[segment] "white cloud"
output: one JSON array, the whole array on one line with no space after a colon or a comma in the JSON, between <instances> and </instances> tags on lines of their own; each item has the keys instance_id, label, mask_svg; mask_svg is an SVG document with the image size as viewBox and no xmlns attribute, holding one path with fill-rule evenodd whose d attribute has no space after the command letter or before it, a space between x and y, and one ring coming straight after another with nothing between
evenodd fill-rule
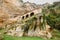
<instances>
[{"instance_id":1,"label":"white cloud","mask_svg":"<svg viewBox=\"0 0 60 40\"><path fill-rule=\"evenodd\" d=\"M43 4L47 2L50 3L52 3L56 1L60 1L60 0L22 0L25 2L29 1L30 2L38 4Z\"/></svg>"}]
</instances>

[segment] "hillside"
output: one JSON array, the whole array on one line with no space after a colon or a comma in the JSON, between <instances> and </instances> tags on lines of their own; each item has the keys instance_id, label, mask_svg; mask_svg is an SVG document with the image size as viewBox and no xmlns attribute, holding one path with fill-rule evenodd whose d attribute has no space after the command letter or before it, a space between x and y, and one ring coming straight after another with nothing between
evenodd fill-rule
<instances>
[{"instance_id":1,"label":"hillside","mask_svg":"<svg viewBox=\"0 0 60 40\"><path fill-rule=\"evenodd\" d=\"M60 2L54 2L53 5L48 6L47 9L48 10L47 14L50 14L45 18L47 19L47 23L53 28L60 30Z\"/></svg>"},{"instance_id":2,"label":"hillside","mask_svg":"<svg viewBox=\"0 0 60 40\"><path fill-rule=\"evenodd\" d=\"M5 21L3 19L7 19L6 21L8 21L9 19L15 18L19 16L21 16L27 13L27 12L30 12L31 10L33 10L41 6L37 5L33 3L25 2L25 3L22 0L2 0L0 1L0 14L1 14L1 17L0 17L1 21ZM4 15L4 17L3 18L1 18ZM6 17L5 17L6 16ZM8 18L8 19L7 19Z\"/></svg>"}]
</instances>

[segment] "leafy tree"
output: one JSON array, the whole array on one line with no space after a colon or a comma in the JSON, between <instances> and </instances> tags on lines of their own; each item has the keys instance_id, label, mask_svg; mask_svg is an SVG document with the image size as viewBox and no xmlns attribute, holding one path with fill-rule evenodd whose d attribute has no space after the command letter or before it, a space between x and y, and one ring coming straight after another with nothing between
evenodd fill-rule
<instances>
[{"instance_id":1,"label":"leafy tree","mask_svg":"<svg viewBox=\"0 0 60 40\"><path fill-rule=\"evenodd\" d=\"M49 12L50 12L48 16L46 16L47 23L53 28L60 30L60 12L59 14L57 10L59 10L60 10L60 9L57 8L59 8L59 4L58 7L55 3L54 5L56 6L52 7L49 7ZM52 6L53 6L53 5L52 4Z\"/></svg>"}]
</instances>

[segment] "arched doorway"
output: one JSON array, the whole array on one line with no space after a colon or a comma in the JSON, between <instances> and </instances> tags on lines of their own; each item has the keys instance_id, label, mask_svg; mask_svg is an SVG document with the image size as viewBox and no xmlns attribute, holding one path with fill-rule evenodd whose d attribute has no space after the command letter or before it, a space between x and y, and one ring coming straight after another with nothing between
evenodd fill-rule
<instances>
[{"instance_id":1,"label":"arched doorway","mask_svg":"<svg viewBox=\"0 0 60 40\"><path fill-rule=\"evenodd\" d=\"M30 16L33 16L34 14L34 12L30 13Z\"/></svg>"},{"instance_id":2,"label":"arched doorway","mask_svg":"<svg viewBox=\"0 0 60 40\"><path fill-rule=\"evenodd\" d=\"M30 16L27 14L26 17L27 18Z\"/></svg>"},{"instance_id":3,"label":"arched doorway","mask_svg":"<svg viewBox=\"0 0 60 40\"><path fill-rule=\"evenodd\" d=\"M22 19L24 19L24 16L22 16Z\"/></svg>"}]
</instances>

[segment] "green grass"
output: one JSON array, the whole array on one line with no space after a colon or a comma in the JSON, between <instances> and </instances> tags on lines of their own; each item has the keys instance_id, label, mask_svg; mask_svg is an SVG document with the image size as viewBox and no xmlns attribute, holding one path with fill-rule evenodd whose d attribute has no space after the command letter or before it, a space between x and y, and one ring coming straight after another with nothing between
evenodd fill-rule
<instances>
[{"instance_id":1,"label":"green grass","mask_svg":"<svg viewBox=\"0 0 60 40\"><path fill-rule=\"evenodd\" d=\"M16 37L5 35L4 36L4 40L45 40L39 37Z\"/></svg>"},{"instance_id":2,"label":"green grass","mask_svg":"<svg viewBox=\"0 0 60 40\"><path fill-rule=\"evenodd\" d=\"M15 37L17 36L13 37L15 36L4 35L4 40L60 40L60 35L57 36L57 34L54 38L50 39L44 39L40 37Z\"/></svg>"}]
</instances>

